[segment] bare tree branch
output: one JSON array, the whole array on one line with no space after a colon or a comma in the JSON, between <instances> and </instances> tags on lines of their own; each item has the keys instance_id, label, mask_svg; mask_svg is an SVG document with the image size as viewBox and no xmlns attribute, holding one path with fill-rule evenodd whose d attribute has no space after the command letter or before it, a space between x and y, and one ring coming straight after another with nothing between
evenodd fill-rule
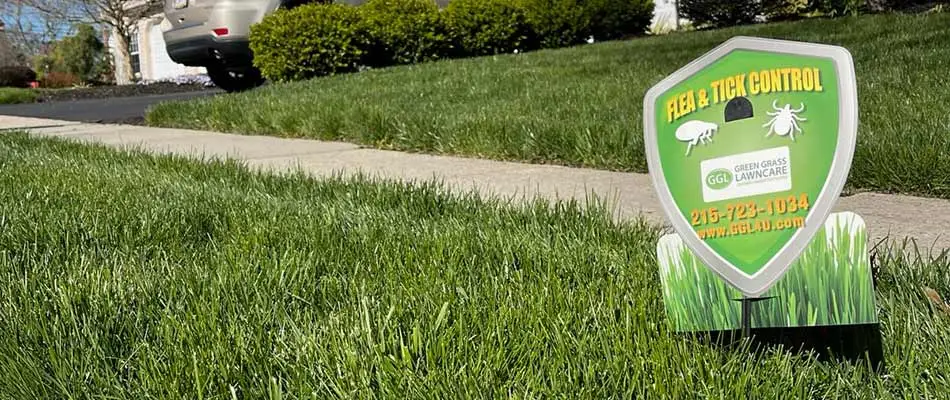
<instances>
[{"instance_id":1,"label":"bare tree branch","mask_svg":"<svg viewBox=\"0 0 950 400\"><path fill-rule=\"evenodd\" d=\"M14 43L20 53L28 57L38 54L45 45L69 33L73 23L63 18L57 13L45 12L50 9L48 2L51 0L2 0L0 4L0 10L5 17L7 24L5 28L5 35L10 42Z\"/></svg>"},{"instance_id":2,"label":"bare tree branch","mask_svg":"<svg viewBox=\"0 0 950 400\"><path fill-rule=\"evenodd\" d=\"M8 2L17 2L45 16L50 20L72 25L80 23L88 23L110 31L115 42L116 56L115 64L119 66L124 76L118 77L120 81L129 81L131 77L131 63L129 53L129 48L132 40L137 31L138 22L144 18L160 12L164 2L160 0L3 0L5 5Z\"/></svg>"}]
</instances>

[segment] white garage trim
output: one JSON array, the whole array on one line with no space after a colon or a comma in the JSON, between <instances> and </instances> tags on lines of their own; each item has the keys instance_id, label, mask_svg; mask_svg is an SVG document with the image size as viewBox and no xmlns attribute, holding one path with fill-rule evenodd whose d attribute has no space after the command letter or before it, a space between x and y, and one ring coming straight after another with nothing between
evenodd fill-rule
<instances>
[{"instance_id":1,"label":"white garage trim","mask_svg":"<svg viewBox=\"0 0 950 400\"><path fill-rule=\"evenodd\" d=\"M186 73L186 67L173 61L168 55L162 33L166 28L167 20L161 18L161 24L150 24L148 38L149 54L150 52L148 75L143 77L147 79L154 80L176 77Z\"/></svg>"}]
</instances>

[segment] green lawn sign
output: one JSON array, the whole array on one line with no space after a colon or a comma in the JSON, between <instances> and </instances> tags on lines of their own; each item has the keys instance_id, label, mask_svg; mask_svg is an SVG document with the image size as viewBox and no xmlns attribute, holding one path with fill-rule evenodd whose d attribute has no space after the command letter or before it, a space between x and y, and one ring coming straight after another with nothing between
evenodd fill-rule
<instances>
[{"instance_id":1,"label":"green lawn sign","mask_svg":"<svg viewBox=\"0 0 950 400\"><path fill-rule=\"evenodd\" d=\"M837 325L877 324L866 227L863 220L855 213L845 212L832 214L784 276L764 294L769 300L756 304L751 313L751 328L792 328ZM703 265L676 233L663 236L660 240L657 249L665 306L671 329L677 332L702 332L735 330L740 328L741 303L734 300L742 294L724 282Z\"/></svg>"},{"instance_id":2,"label":"green lawn sign","mask_svg":"<svg viewBox=\"0 0 950 400\"><path fill-rule=\"evenodd\" d=\"M748 297L758 297L778 281L825 222L847 178L855 146L857 122L857 98L853 62L847 50L834 46L756 38L738 37L728 41L667 77L648 92L644 101L645 144L650 173L667 218L686 245L704 265Z\"/></svg>"}]
</instances>

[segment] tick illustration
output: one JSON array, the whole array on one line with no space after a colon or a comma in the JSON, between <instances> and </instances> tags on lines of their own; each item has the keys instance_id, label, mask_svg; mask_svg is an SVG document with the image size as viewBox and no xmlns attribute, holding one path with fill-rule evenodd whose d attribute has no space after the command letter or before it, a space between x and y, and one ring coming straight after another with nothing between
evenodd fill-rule
<instances>
[{"instance_id":1,"label":"tick illustration","mask_svg":"<svg viewBox=\"0 0 950 400\"><path fill-rule=\"evenodd\" d=\"M718 125L708 122L695 120L686 122L676 129L675 135L678 140L684 142L688 143L686 154L688 157L693 146L699 143L705 144L712 140L712 136L718 131Z\"/></svg>"},{"instance_id":2,"label":"tick illustration","mask_svg":"<svg viewBox=\"0 0 950 400\"><path fill-rule=\"evenodd\" d=\"M794 109L788 104L781 108L777 106L777 100L773 100L773 108L776 112L767 112L768 115L773 117L770 121L763 125L763 127L768 127L767 137L774 133L779 136L789 136L794 142L794 132L803 133L796 121L806 121L807 119L796 115L804 110L804 104L800 103L800 108Z\"/></svg>"}]
</instances>

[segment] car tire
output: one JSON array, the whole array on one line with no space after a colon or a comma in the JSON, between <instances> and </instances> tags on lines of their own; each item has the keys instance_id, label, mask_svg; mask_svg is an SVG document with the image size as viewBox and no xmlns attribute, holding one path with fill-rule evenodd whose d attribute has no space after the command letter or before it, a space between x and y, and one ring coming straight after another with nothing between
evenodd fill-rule
<instances>
[{"instance_id":1,"label":"car tire","mask_svg":"<svg viewBox=\"0 0 950 400\"><path fill-rule=\"evenodd\" d=\"M264 80L259 69L252 67L232 68L228 68L221 66L210 66L206 67L208 75L213 83L218 87L228 92L239 92L249 90L257 87L263 84Z\"/></svg>"}]
</instances>

